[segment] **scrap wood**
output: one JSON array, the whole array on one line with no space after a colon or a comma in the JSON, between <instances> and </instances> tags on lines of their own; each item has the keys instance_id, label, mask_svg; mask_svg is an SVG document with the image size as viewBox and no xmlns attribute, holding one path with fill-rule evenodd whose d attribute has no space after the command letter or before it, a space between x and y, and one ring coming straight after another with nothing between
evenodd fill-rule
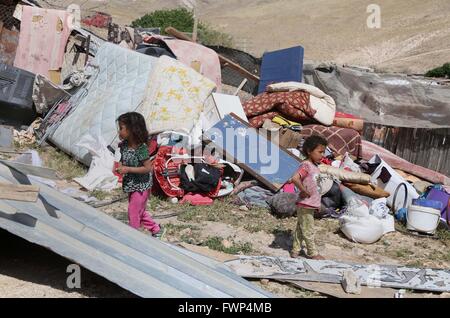
<instances>
[{"instance_id":1,"label":"scrap wood","mask_svg":"<svg viewBox=\"0 0 450 318\"><path fill-rule=\"evenodd\" d=\"M0 199L1 199L30 202L36 202L38 198L39 191L39 187L35 185L26 185L6 183L0 182Z\"/></svg>"},{"instance_id":2,"label":"scrap wood","mask_svg":"<svg viewBox=\"0 0 450 318\"><path fill-rule=\"evenodd\" d=\"M257 76L250 72L244 68L225 57L219 54L218 55L219 59L221 63L234 69L240 73L247 78L252 80L258 82L260 81L260 77ZM169 27L165 29L166 33L171 35L178 39L187 41L194 42L192 39L185 35L183 33L172 27Z\"/></svg>"},{"instance_id":3,"label":"scrap wood","mask_svg":"<svg viewBox=\"0 0 450 318\"><path fill-rule=\"evenodd\" d=\"M339 284L326 283L314 282L296 281L286 280L280 280L278 281L288 283L296 287L316 292L337 298L393 298L397 290L392 288L372 288L364 286L362 288L361 295L350 294L346 293Z\"/></svg>"}]
</instances>

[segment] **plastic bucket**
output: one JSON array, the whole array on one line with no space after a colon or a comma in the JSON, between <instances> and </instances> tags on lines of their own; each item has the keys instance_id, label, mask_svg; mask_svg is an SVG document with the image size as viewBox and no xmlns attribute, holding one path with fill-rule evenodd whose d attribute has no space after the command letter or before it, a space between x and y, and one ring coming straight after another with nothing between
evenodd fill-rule
<instances>
[{"instance_id":1,"label":"plastic bucket","mask_svg":"<svg viewBox=\"0 0 450 318\"><path fill-rule=\"evenodd\" d=\"M407 229L430 234L434 234L436 230L439 223L440 217L440 211L433 208L414 205L411 205L406 216L407 220Z\"/></svg>"}]
</instances>

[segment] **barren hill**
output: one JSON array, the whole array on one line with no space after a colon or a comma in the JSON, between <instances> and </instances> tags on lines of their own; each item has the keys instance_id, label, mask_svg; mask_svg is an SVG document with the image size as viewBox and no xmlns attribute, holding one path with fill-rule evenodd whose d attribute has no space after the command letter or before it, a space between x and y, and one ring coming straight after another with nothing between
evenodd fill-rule
<instances>
[{"instance_id":1,"label":"barren hill","mask_svg":"<svg viewBox=\"0 0 450 318\"><path fill-rule=\"evenodd\" d=\"M380 0L376 1L381 10L381 29L371 29L367 27L367 7L374 0L197 0L197 8L200 19L209 23L217 29L230 34L234 37L236 47L258 56L267 51L302 44L305 48L305 58L310 60L331 61L374 67L383 70L420 73L450 61L450 0ZM167 0L163 1L147 0L38 0L44 6L52 5L64 7L71 3L82 4L82 14L87 15L93 10L108 12L121 24L126 24L148 12L163 8L172 8L180 5L183 0Z\"/></svg>"}]
</instances>

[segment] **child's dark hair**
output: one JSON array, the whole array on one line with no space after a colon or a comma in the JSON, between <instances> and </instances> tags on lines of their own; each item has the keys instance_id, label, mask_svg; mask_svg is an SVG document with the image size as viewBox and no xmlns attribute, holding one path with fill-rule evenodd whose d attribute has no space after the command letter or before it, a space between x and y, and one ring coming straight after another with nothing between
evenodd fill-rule
<instances>
[{"instance_id":1,"label":"child's dark hair","mask_svg":"<svg viewBox=\"0 0 450 318\"><path fill-rule=\"evenodd\" d=\"M143 116L139 113L135 112L128 112L121 115L117 118L117 123L124 125L129 131L134 141L139 144L148 142L149 134L147 130L145 120Z\"/></svg>"},{"instance_id":2,"label":"child's dark hair","mask_svg":"<svg viewBox=\"0 0 450 318\"><path fill-rule=\"evenodd\" d=\"M306 138L303 144L302 151L305 156L308 156L310 152L312 152L317 146L322 145L326 147L328 144L327 140L320 136L316 135L313 135L307 138Z\"/></svg>"}]
</instances>

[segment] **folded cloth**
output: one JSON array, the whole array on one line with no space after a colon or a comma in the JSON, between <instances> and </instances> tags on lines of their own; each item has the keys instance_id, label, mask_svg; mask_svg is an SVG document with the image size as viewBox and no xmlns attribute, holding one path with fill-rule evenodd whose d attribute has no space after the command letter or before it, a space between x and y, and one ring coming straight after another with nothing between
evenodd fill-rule
<instances>
[{"instance_id":1,"label":"folded cloth","mask_svg":"<svg viewBox=\"0 0 450 318\"><path fill-rule=\"evenodd\" d=\"M369 197L374 199L385 198L389 197L390 193L386 191L379 187L369 184L364 185L346 182L344 185L353 191L361 195Z\"/></svg>"},{"instance_id":2,"label":"folded cloth","mask_svg":"<svg viewBox=\"0 0 450 318\"><path fill-rule=\"evenodd\" d=\"M369 184L371 176L367 174L363 173L349 171L342 169L341 169L326 165L320 165L319 168L321 173L331 175L335 177L339 180L343 182L348 182L360 184Z\"/></svg>"},{"instance_id":3,"label":"folded cloth","mask_svg":"<svg viewBox=\"0 0 450 318\"><path fill-rule=\"evenodd\" d=\"M289 119L296 121L309 120L313 119L316 111L311 108L309 102L310 93L299 91L294 92L281 92L269 93L265 92L260 94L244 103L243 107L246 115L249 119L250 124L256 128L261 127L265 119L271 119L280 114ZM276 113L272 116L267 116L262 119L261 118L256 122L251 118L269 113Z\"/></svg>"},{"instance_id":4,"label":"folded cloth","mask_svg":"<svg viewBox=\"0 0 450 318\"><path fill-rule=\"evenodd\" d=\"M297 82L282 82L280 83L272 84L267 87L265 91L272 92L290 92L301 91L306 92L310 94L309 106L315 111L314 115L312 116L315 120L324 125L331 125L334 118L336 109L336 105L334 99L330 96L324 93L323 91L316 87L308 84Z\"/></svg>"}]
</instances>

